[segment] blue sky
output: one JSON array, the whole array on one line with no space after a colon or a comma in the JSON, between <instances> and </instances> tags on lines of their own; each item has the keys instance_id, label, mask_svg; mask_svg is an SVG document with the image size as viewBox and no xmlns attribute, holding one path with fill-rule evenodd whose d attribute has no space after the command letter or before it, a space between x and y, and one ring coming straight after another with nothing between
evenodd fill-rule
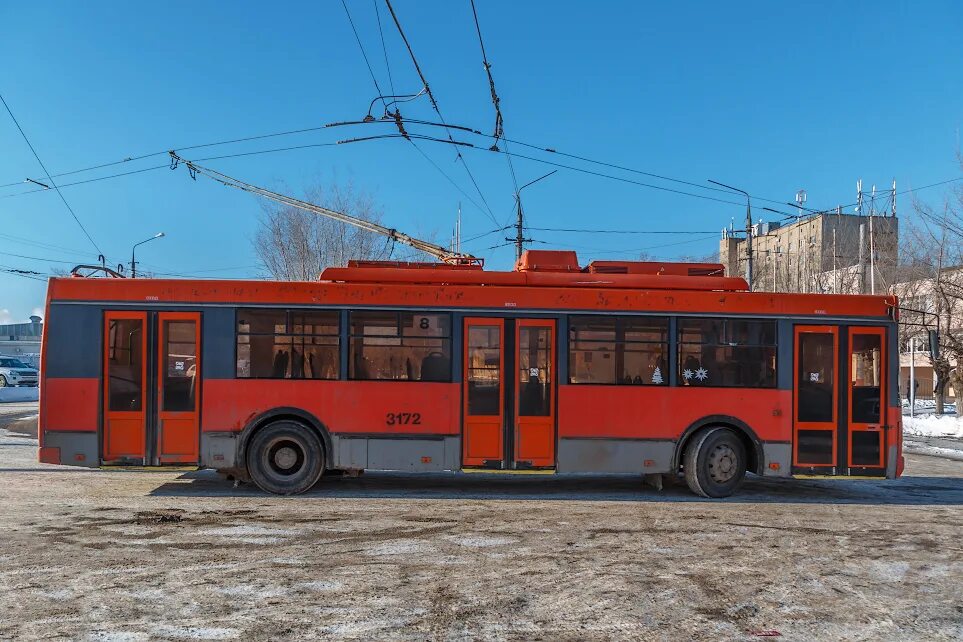
<instances>
[{"instance_id":1,"label":"blue sky","mask_svg":"<svg viewBox=\"0 0 963 642\"><path fill-rule=\"evenodd\" d=\"M768 198L787 200L804 187L814 208L854 201L856 180L908 188L960 176L955 154L963 113L960 35L963 7L959 2L744 3L522 2L475 0L510 138L701 184L711 177ZM376 93L340 1L296 3L3 3L0 10L0 90L52 174L172 148L363 118ZM251 243L261 206L254 197L163 169L64 188L62 192L111 262L129 261L130 245L163 230L167 237L139 248L138 259L152 271L238 278L259 275ZM741 207L642 187L561 169L525 193L527 224L540 227L702 232L707 234L597 235L532 231L543 247L575 247L583 260L637 257L641 250L660 257L710 253L717 248L718 230L745 214ZM395 139L211 161L207 165L244 180L296 193L316 183L351 180L379 201L387 224L412 233L447 241L461 200L464 238L496 228L488 214L475 207L405 141ZM394 0L395 9L447 121L490 132L495 121L468 1ZM96 253L53 191L3 198L31 189L29 185L0 188L0 266L44 272L96 259ZM504 156L484 151L485 138L455 135L483 146L462 152L500 226L513 212L513 187ZM321 131L184 152L190 159L323 142L393 130L379 124ZM43 174L7 114L0 110L0 186ZM0 318L21 320L43 304L45 283L0 272ZM348 0L349 8L383 90L389 86L373 1ZM383 4L379 5L394 86L401 94L422 87ZM450 145L424 142L419 145L475 202L481 202ZM510 267L514 248L486 249L503 241L504 233L493 233L466 245L498 270ZM515 151L709 196L712 192L523 150ZM66 183L164 164L156 157L58 179ZM538 177L553 167L516 158L519 184ZM405 117L436 120L424 98L402 106ZM941 199L939 188L919 193L928 200ZM908 214L909 196L899 206Z\"/></svg>"}]
</instances>

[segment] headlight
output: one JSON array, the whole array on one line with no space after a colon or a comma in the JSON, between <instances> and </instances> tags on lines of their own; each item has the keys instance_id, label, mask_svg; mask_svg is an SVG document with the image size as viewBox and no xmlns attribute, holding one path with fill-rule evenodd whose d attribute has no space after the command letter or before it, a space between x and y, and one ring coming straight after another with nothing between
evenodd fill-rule
<instances>
[{"instance_id":1,"label":"headlight","mask_svg":"<svg viewBox=\"0 0 963 642\"><path fill-rule=\"evenodd\" d=\"M19 375L18 374L14 372L10 372L8 376L12 379L18 379L19 377Z\"/></svg>"}]
</instances>

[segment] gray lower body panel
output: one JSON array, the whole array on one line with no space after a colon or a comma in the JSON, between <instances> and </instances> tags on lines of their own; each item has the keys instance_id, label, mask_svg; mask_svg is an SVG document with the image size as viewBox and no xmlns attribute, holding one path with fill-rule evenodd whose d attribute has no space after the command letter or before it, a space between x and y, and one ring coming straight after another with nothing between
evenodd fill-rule
<instances>
[{"instance_id":1,"label":"gray lower body panel","mask_svg":"<svg viewBox=\"0 0 963 642\"><path fill-rule=\"evenodd\" d=\"M239 433L231 432L201 432L200 466L223 470L231 470L238 467L237 456L237 449Z\"/></svg>"},{"instance_id":2,"label":"gray lower body panel","mask_svg":"<svg viewBox=\"0 0 963 642\"><path fill-rule=\"evenodd\" d=\"M66 431L45 431L44 436L44 447L60 448L60 460L62 464L69 465L91 467L98 467L100 463L98 434L94 432Z\"/></svg>"},{"instance_id":3,"label":"gray lower body panel","mask_svg":"<svg viewBox=\"0 0 963 642\"><path fill-rule=\"evenodd\" d=\"M429 438L425 439L409 438L399 439L375 437L358 437L342 435L331 435L333 457L329 467L345 469L395 470L413 472L452 471L461 469L461 439L457 437Z\"/></svg>"},{"instance_id":4,"label":"gray lower body panel","mask_svg":"<svg viewBox=\"0 0 963 642\"><path fill-rule=\"evenodd\" d=\"M562 473L630 473L641 474L671 472L673 455L675 451L675 442L667 440L584 439L568 438L559 440L558 447L557 472Z\"/></svg>"},{"instance_id":5,"label":"gray lower body panel","mask_svg":"<svg viewBox=\"0 0 963 642\"><path fill-rule=\"evenodd\" d=\"M788 443L774 443L764 442L762 446L763 450L764 460L762 471L763 476L787 477L791 477L792 463L792 445ZM775 469L770 465L779 464Z\"/></svg>"}]
</instances>

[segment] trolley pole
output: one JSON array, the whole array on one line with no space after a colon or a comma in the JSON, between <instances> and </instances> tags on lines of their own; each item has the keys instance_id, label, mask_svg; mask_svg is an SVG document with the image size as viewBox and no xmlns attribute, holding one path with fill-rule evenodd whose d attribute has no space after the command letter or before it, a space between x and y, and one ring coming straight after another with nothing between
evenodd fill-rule
<instances>
[{"instance_id":1,"label":"trolley pole","mask_svg":"<svg viewBox=\"0 0 963 642\"><path fill-rule=\"evenodd\" d=\"M752 238L753 240L751 209L751 197L749 193L743 190L709 179L709 182L739 193L745 196L747 201L746 218L746 260L747 264L746 271L746 279L751 292L753 288L753 259Z\"/></svg>"}]
</instances>

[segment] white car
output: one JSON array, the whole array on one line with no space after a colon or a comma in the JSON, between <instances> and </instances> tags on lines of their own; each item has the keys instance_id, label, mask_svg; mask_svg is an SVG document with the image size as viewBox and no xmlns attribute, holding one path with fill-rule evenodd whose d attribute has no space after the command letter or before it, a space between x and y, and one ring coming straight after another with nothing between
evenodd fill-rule
<instances>
[{"instance_id":1,"label":"white car","mask_svg":"<svg viewBox=\"0 0 963 642\"><path fill-rule=\"evenodd\" d=\"M34 387L38 385L38 371L14 357L0 356L0 388L10 386L25 386Z\"/></svg>"}]
</instances>

